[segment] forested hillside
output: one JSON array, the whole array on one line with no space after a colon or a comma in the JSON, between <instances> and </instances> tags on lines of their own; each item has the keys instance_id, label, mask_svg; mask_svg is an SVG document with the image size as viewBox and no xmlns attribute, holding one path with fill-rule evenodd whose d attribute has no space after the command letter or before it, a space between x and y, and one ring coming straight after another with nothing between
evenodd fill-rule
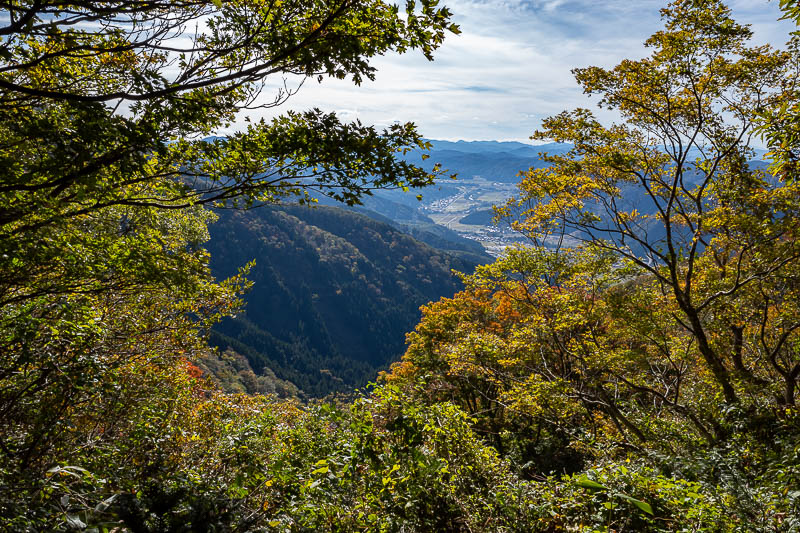
<instances>
[{"instance_id":1,"label":"forested hillside","mask_svg":"<svg viewBox=\"0 0 800 533\"><path fill-rule=\"evenodd\" d=\"M372 196L364 198L362 206L354 206L349 209L389 224L420 241L432 247L446 252L469 262L481 264L491 262L493 259L479 242L464 237L455 231L437 223L420 210L420 202L415 196L399 191L381 191ZM437 184L424 188L424 201L459 193L458 189L448 184ZM336 206L336 202L321 200L322 205Z\"/></svg>"},{"instance_id":2,"label":"forested hillside","mask_svg":"<svg viewBox=\"0 0 800 533\"><path fill-rule=\"evenodd\" d=\"M307 207L294 205L243 211L222 211L218 221L210 227L211 238L206 246L211 255L211 270L217 277L226 278L236 273L237 268L255 259L255 265L248 275L254 286L244 297L244 310L233 319L227 319L214 328L210 341L224 349L229 347L247 357L257 374L269 367L279 378L291 381L307 394L317 396L336 391L348 391L374 380L378 370L398 359L404 350L406 333L420 320L420 306L443 296L451 296L462 286L450 269L470 273L476 266L425 245L386 224L353 212L331 207Z\"/></svg>"}]
</instances>

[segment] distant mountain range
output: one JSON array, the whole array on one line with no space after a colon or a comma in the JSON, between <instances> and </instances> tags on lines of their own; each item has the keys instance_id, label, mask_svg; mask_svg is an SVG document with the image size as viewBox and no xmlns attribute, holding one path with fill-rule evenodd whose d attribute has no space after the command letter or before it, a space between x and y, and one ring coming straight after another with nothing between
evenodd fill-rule
<instances>
[{"instance_id":1,"label":"distant mountain range","mask_svg":"<svg viewBox=\"0 0 800 533\"><path fill-rule=\"evenodd\" d=\"M549 143L534 145L513 141L450 141L427 139L432 145L432 151L453 151L476 154L499 153L507 153L522 156L537 157L540 152L558 153L563 153L569 149L571 145L559 143Z\"/></svg>"},{"instance_id":2,"label":"distant mountain range","mask_svg":"<svg viewBox=\"0 0 800 533\"><path fill-rule=\"evenodd\" d=\"M530 145L517 142L477 141L460 141L456 142L431 140L432 147L429 152L430 158L422 165L432 169L433 164L440 163L445 170L457 173L460 178L480 177L486 180L507 183L517 183L519 171L545 166L539 157L539 153L546 152L553 154L566 152L572 146L565 144L553 143L538 145ZM418 155L412 152L406 157L413 162Z\"/></svg>"}]
</instances>

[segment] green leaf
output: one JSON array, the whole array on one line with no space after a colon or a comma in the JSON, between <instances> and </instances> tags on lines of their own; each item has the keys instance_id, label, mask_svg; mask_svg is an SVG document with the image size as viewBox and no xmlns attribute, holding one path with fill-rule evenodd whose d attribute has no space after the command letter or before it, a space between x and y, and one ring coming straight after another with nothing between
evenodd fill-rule
<instances>
[{"instance_id":1,"label":"green leaf","mask_svg":"<svg viewBox=\"0 0 800 533\"><path fill-rule=\"evenodd\" d=\"M650 515L654 515L652 507L647 503L643 501L633 498L624 494L618 493L617 496L623 499L628 501L633 504L639 509L645 513Z\"/></svg>"},{"instance_id":2,"label":"green leaf","mask_svg":"<svg viewBox=\"0 0 800 533\"><path fill-rule=\"evenodd\" d=\"M608 490L608 488L600 484L595 481L591 480L584 476L576 480L576 484L581 487L593 490Z\"/></svg>"}]
</instances>

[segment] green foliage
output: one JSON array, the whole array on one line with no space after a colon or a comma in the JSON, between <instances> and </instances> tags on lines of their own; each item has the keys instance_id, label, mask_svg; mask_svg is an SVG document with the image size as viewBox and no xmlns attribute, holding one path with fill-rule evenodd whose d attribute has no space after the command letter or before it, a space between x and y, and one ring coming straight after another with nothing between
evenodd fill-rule
<instances>
[{"instance_id":1,"label":"green foliage","mask_svg":"<svg viewBox=\"0 0 800 533\"><path fill-rule=\"evenodd\" d=\"M254 372L246 357L232 350L228 349L221 353L210 353L195 362L202 372L204 376L212 380L221 390L231 393L240 393L270 395L274 395L281 398L296 398L299 394L297 387L292 383L278 378L268 367L264 367L258 375Z\"/></svg>"},{"instance_id":2,"label":"green foliage","mask_svg":"<svg viewBox=\"0 0 800 533\"><path fill-rule=\"evenodd\" d=\"M315 110L283 114L224 139L202 139L252 107L263 88L287 75L350 78L356 83L374 77L373 56L416 49L430 59L447 32L457 32L448 10L431 1L407 5L405 11L379 1L330 4L306 0L282 2L243 1L67 3L36 0L0 5L0 329L0 515L19 530L81 529L94 509L102 516L114 500L116 517L143 531L213 528L232 521L231 494L215 492L220 481L210 469L192 478L175 469L196 451L185 444L174 416L186 414L208 391L197 392L180 365L209 356L204 336L211 324L238 308L238 298L248 286L241 270L222 283L211 278L203 243L208 237L207 226L215 217L204 205L255 205L289 197L309 201L321 193L353 205L376 188L420 187L432 182L434 174L397 157L403 151L427 146L412 124L396 124L382 131ZM288 93L283 88L267 99L266 108L283 104ZM238 408L232 407L213 421L220 424ZM139 499L148 500L156 509L143 511ZM190 502L176 513L170 502ZM224 412L225 398L215 396Z\"/></svg>"},{"instance_id":3,"label":"green foliage","mask_svg":"<svg viewBox=\"0 0 800 533\"><path fill-rule=\"evenodd\" d=\"M509 487L510 478L494 452L480 443L471 432L464 414L450 405L422 406L385 387L369 398L358 401L345 413L324 405L314 413L313 427L301 426L292 431L289 442L296 443L275 465L297 463L298 457L308 458L309 462L292 472L275 472L276 483L291 481L294 490L284 485L282 490L301 495L299 501L285 500L276 510L283 523L323 531L395 531L403 528L415 530L468 530L482 524L493 524L500 530L509 518L502 516L502 506L491 504L493 497L500 503ZM318 423L341 426L335 431L315 431Z\"/></svg>"},{"instance_id":4,"label":"green foliage","mask_svg":"<svg viewBox=\"0 0 800 533\"><path fill-rule=\"evenodd\" d=\"M747 46L750 29L731 20L729 9L719 2L675 2L665 11L666 28L646 41L654 53L647 59L625 62L610 70L593 67L574 71L585 92L600 95L601 105L620 111L626 122L605 128L586 110L566 112L546 120L536 137L571 142L575 147L566 154L548 157L550 168L528 170L520 186L520 195L501 210L506 215L516 214L515 226L539 244L558 245L567 241L583 242L612 253L619 261L636 267L658 285L675 315L675 322L689 333L706 368L727 403L740 402L748 384L785 382L782 401L791 405L800 367L790 346L799 323L791 302L797 281L798 242L792 222L797 216L797 182L767 174L746 162L752 153L746 133L760 122L763 109L777 109L786 98L793 99L794 53Z\"/></svg>"},{"instance_id":5,"label":"green foliage","mask_svg":"<svg viewBox=\"0 0 800 533\"><path fill-rule=\"evenodd\" d=\"M208 531L226 529L305 531L395 531L400 529L465 531L490 524L495 530L512 529L517 495L513 480L500 458L471 432L466 415L452 405L424 406L386 387L348 407L320 404L303 410L293 403L274 403L262 398L219 395L177 367L159 369L150 364L126 369L135 380L116 380L126 384L119 397L134 410L119 413L113 424L97 416L105 431L95 439L93 455L74 457L83 465L65 464L50 469L36 487L15 494L13 499L29 509L11 524L18 528L57 529L80 523L88 527L124 527L134 531ZM9 505L10 493L4 493L3 510L14 511ZM84 433L90 426L85 425L73 430Z\"/></svg>"},{"instance_id":6,"label":"green foliage","mask_svg":"<svg viewBox=\"0 0 800 533\"><path fill-rule=\"evenodd\" d=\"M798 159L800 159L800 105L798 105L798 88L796 82L787 84L784 94L776 105L762 109L757 126L757 132L764 136L770 150L769 155L772 160L772 170L777 175L788 181L796 181L798 174ZM794 79L797 80L797 74L800 64L797 60L800 49L800 31L794 31L788 44L788 48L793 58ZM800 24L800 10L795 2L788 0L780 0L780 7L784 14L784 18Z\"/></svg>"}]
</instances>

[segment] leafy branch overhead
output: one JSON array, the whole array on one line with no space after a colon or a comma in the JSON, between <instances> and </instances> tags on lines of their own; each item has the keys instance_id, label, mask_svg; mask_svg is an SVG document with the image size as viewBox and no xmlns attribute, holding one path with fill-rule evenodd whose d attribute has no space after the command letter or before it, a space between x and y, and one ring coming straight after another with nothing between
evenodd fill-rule
<instances>
[{"instance_id":1,"label":"leafy branch overhead","mask_svg":"<svg viewBox=\"0 0 800 533\"><path fill-rule=\"evenodd\" d=\"M430 183L433 176L410 164L392 161L397 151L427 147L410 123L380 131L357 123L344 125L334 116L315 111L284 115L270 122L258 121L233 140L217 139L211 149L200 140L254 107L279 107L295 90L286 88L308 76L350 78L355 82L374 77L373 56L417 49L430 59L447 32L457 32L449 11L433 2L409 3L402 17L396 7L378 1L308 2L138 2L65 4L35 1L6 4L7 22L0 30L1 160L4 178L0 191L6 209L0 219L3 233L78 215L107 206L133 203L176 207L242 196L251 201L267 201L309 188L355 203L373 187L417 187ZM189 186L179 178L182 173L203 174ZM252 161L236 161L244 145ZM157 192L143 184L159 183ZM220 176L219 169L236 171Z\"/></svg>"},{"instance_id":2,"label":"leafy branch overhead","mask_svg":"<svg viewBox=\"0 0 800 533\"><path fill-rule=\"evenodd\" d=\"M123 101L164 103L176 99L188 104L201 97L255 96L266 77L290 73L308 76L350 77L359 85L364 78L374 79L375 69L368 60L377 55L418 49L430 60L448 32L458 33L458 27L450 22L451 12L434 1L407 2L403 18L397 6L377 1L344 0L339 2L301 1L227 0L162 2L152 1L89 3L62 3L37 1L4 3L9 22L0 29L0 56L4 61L0 86L11 94L16 102L38 99L92 102Z\"/></svg>"}]
</instances>

